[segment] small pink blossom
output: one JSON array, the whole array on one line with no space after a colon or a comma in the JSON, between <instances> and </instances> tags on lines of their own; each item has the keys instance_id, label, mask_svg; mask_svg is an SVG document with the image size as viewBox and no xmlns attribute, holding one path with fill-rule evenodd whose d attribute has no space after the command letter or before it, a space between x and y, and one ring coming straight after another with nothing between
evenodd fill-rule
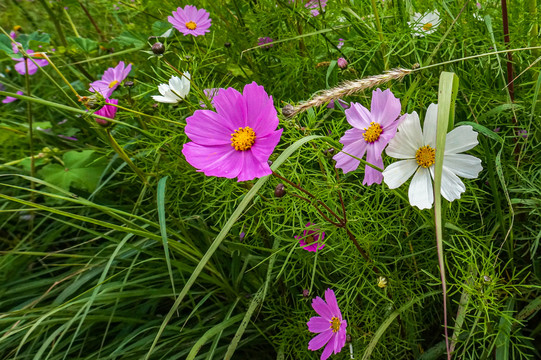
<instances>
[{"instance_id":1,"label":"small pink blossom","mask_svg":"<svg viewBox=\"0 0 541 360\"><path fill-rule=\"evenodd\" d=\"M94 112L94 114L112 119L114 119L116 115L117 109L115 105L119 104L117 99L105 99L105 103L107 104L98 110ZM111 123L103 119L95 118L95 121L99 124L103 126L107 126ZM113 105L107 105L108 104L115 104Z\"/></svg>"},{"instance_id":2,"label":"small pink blossom","mask_svg":"<svg viewBox=\"0 0 541 360\"><path fill-rule=\"evenodd\" d=\"M6 98L1 101L5 104L13 102L19 99L14 97L8 96ZM23 92L21 91L17 91L16 94L21 95L23 95Z\"/></svg>"},{"instance_id":3,"label":"small pink blossom","mask_svg":"<svg viewBox=\"0 0 541 360\"><path fill-rule=\"evenodd\" d=\"M123 61L120 61L116 67L112 68L108 68L104 73L101 80L93 81L95 82L90 83L90 87L89 92L95 92L99 93L106 99L110 97L114 91L120 84L128 75L131 70L132 65L128 64L126 67Z\"/></svg>"},{"instance_id":4,"label":"small pink blossom","mask_svg":"<svg viewBox=\"0 0 541 360\"><path fill-rule=\"evenodd\" d=\"M204 89L203 92L205 96L211 103L212 104L213 104L213 100L216 95L220 92L221 88L210 88L208 89ZM200 107L205 108L206 108L206 105L204 101L200 101L199 103Z\"/></svg>"},{"instance_id":5,"label":"small pink blossom","mask_svg":"<svg viewBox=\"0 0 541 360\"><path fill-rule=\"evenodd\" d=\"M316 313L321 316L312 317L307 324L309 332L319 334L311 339L308 345L308 349L313 351L318 350L325 346L320 358L322 360L328 359L333 353L338 354L345 345L347 332L347 322L343 319L334 291L328 288L325 292L325 302L322 298L317 297L312 300L312 306Z\"/></svg>"},{"instance_id":6,"label":"small pink blossom","mask_svg":"<svg viewBox=\"0 0 541 360\"><path fill-rule=\"evenodd\" d=\"M295 240L297 238L302 249L312 252L316 252L321 249L325 248L325 244L324 244L319 241L323 241L325 237L325 232L322 232L318 229L309 230L305 229L303 232L303 236L295 236ZM305 224L307 228L314 224L310 223Z\"/></svg>"},{"instance_id":7,"label":"small pink blossom","mask_svg":"<svg viewBox=\"0 0 541 360\"><path fill-rule=\"evenodd\" d=\"M273 42L275 40L269 37L260 37L258 40L258 45L262 47L264 49L268 49L274 46Z\"/></svg>"},{"instance_id":8,"label":"small pink blossom","mask_svg":"<svg viewBox=\"0 0 541 360\"><path fill-rule=\"evenodd\" d=\"M346 68L348 64L347 60L342 57L341 57L337 59L337 63L338 67L342 69Z\"/></svg>"},{"instance_id":9,"label":"small pink blossom","mask_svg":"<svg viewBox=\"0 0 541 360\"><path fill-rule=\"evenodd\" d=\"M25 59L24 57L18 58L11 58L18 63L14 67L17 72L22 75L26 75L26 68L25 61L27 62L28 72L29 75L32 75L36 73L39 67L43 67L49 64L46 59L42 59L36 58L42 55L40 53L36 53L34 56L34 50L26 50L27 54L33 58L33 61L29 59ZM18 48L17 51L18 53Z\"/></svg>"},{"instance_id":10,"label":"small pink blossom","mask_svg":"<svg viewBox=\"0 0 541 360\"><path fill-rule=\"evenodd\" d=\"M382 152L389 142L395 135L399 124L403 117L400 117L401 108L401 104L399 99L395 97L389 89L383 91L377 89L373 91L370 111L359 103L351 103L350 108L345 111L347 121L354 127L346 131L340 141L344 146L341 152L332 157L337 162L336 167L342 169L344 173L356 170L361 162L350 155L352 155L358 158L363 158L366 152L366 161L371 164L383 169L383 165ZM383 179L382 173L378 171L367 165L366 164L363 184L370 185L375 183L380 184Z\"/></svg>"},{"instance_id":11,"label":"small pink blossom","mask_svg":"<svg viewBox=\"0 0 541 360\"><path fill-rule=\"evenodd\" d=\"M187 5L183 8L178 7L172 14L173 15L168 17L168 21L180 32L186 36L188 35L197 36L203 35L208 32L211 25L211 20L209 17L209 13L204 9L197 9L195 6Z\"/></svg>"},{"instance_id":12,"label":"small pink blossom","mask_svg":"<svg viewBox=\"0 0 541 360\"><path fill-rule=\"evenodd\" d=\"M339 41L337 45L337 48L340 49L343 47L344 43L344 39L341 38L337 40L339 40Z\"/></svg>"}]
</instances>

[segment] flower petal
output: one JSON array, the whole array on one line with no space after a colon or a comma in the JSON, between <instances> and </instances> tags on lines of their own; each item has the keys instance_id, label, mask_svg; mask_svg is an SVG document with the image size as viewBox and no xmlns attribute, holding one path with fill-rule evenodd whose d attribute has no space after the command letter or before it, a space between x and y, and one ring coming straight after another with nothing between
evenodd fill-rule
<instances>
[{"instance_id":1,"label":"flower petal","mask_svg":"<svg viewBox=\"0 0 541 360\"><path fill-rule=\"evenodd\" d=\"M481 160L473 156L465 154L445 154L444 159L443 166L447 168L456 175L464 178L473 179L478 177L479 172L483 169L481 164Z\"/></svg>"},{"instance_id":2,"label":"flower petal","mask_svg":"<svg viewBox=\"0 0 541 360\"><path fill-rule=\"evenodd\" d=\"M363 185L367 185L369 186L375 183L380 184L383 179L383 176L381 172L365 164L365 175L363 181ZM377 150L372 146L368 146L367 153L367 159L366 157L367 162L378 167L383 169L384 165L383 166L383 161L381 155L381 151L378 157Z\"/></svg>"},{"instance_id":3,"label":"flower petal","mask_svg":"<svg viewBox=\"0 0 541 360\"><path fill-rule=\"evenodd\" d=\"M420 209L431 209L434 199L432 183L430 173L427 168L419 167L412 180L409 188L408 195L411 206L416 206Z\"/></svg>"},{"instance_id":4,"label":"flower petal","mask_svg":"<svg viewBox=\"0 0 541 360\"><path fill-rule=\"evenodd\" d=\"M318 296L312 300L312 306L315 311L322 317L329 322L333 316L333 314L330 308L324 300Z\"/></svg>"},{"instance_id":5,"label":"flower petal","mask_svg":"<svg viewBox=\"0 0 541 360\"><path fill-rule=\"evenodd\" d=\"M445 154L455 154L472 149L474 147L478 144L477 136L478 136L477 132L473 131L472 126L468 125L465 125L457 127L447 134L446 141Z\"/></svg>"},{"instance_id":6,"label":"flower petal","mask_svg":"<svg viewBox=\"0 0 541 360\"><path fill-rule=\"evenodd\" d=\"M256 141L250 150L255 157L261 162L267 163L267 161L277 145L279 143L283 129L278 129L280 130L275 131L268 135L263 137L256 137Z\"/></svg>"},{"instance_id":7,"label":"flower petal","mask_svg":"<svg viewBox=\"0 0 541 360\"><path fill-rule=\"evenodd\" d=\"M435 148L436 144L437 119L437 104L431 103L426 111L423 129L423 146L428 145L433 148Z\"/></svg>"},{"instance_id":8,"label":"flower petal","mask_svg":"<svg viewBox=\"0 0 541 360\"><path fill-rule=\"evenodd\" d=\"M327 344L333 335L332 329L331 331L329 327L328 331L326 331L322 332L310 340L309 344L308 345L308 349L313 351L318 350L326 344Z\"/></svg>"},{"instance_id":9,"label":"flower petal","mask_svg":"<svg viewBox=\"0 0 541 360\"><path fill-rule=\"evenodd\" d=\"M247 121L247 114L245 101L241 93L239 93L235 88L228 88L218 92L214 98L214 105L218 114L220 114L235 131L237 128L248 126Z\"/></svg>"},{"instance_id":10,"label":"flower petal","mask_svg":"<svg viewBox=\"0 0 541 360\"><path fill-rule=\"evenodd\" d=\"M246 104L246 115L249 121L248 126L252 127L258 136L264 136L270 133L276 129L279 123L277 113L273 103L273 99L265 92L264 87L254 82L245 86L243 90L243 97Z\"/></svg>"},{"instance_id":11,"label":"flower petal","mask_svg":"<svg viewBox=\"0 0 541 360\"><path fill-rule=\"evenodd\" d=\"M183 145L182 152L189 163L200 171L204 172L206 176L213 176L231 178L236 178L243 166L243 159L239 156L239 152L234 150L230 145L212 146L203 146L193 142L189 142Z\"/></svg>"},{"instance_id":12,"label":"flower petal","mask_svg":"<svg viewBox=\"0 0 541 360\"><path fill-rule=\"evenodd\" d=\"M394 96L390 89L383 91L379 89L374 90L372 94L371 107L370 112L372 116L372 120L384 127L389 125L400 116L401 108L401 104L399 99Z\"/></svg>"},{"instance_id":13,"label":"flower petal","mask_svg":"<svg viewBox=\"0 0 541 360\"><path fill-rule=\"evenodd\" d=\"M446 199L451 202L455 200L460 198L461 194L466 190L465 186L461 180L451 171L447 168L443 166L442 176L441 191L441 195Z\"/></svg>"},{"instance_id":14,"label":"flower petal","mask_svg":"<svg viewBox=\"0 0 541 360\"><path fill-rule=\"evenodd\" d=\"M390 189L394 189L397 188L410 178L415 171L417 169L418 165L415 159L408 159L395 162L390 165L386 167L382 174L385 182Z\"/></svg>"},{"instance_id":15,"label":"flower petal","mask_svg":"<svg viewBox=\"0 0 541 360\"><path fill-rule=\"evenodd\" d=\"M422 140L423 136L418 115L415 111L411 114L406 114L403 120L398 127L398 132L390 141L388 146L386 149L386 154L394 158L403 159L410 159L415 158L416 151L423 146Z\"/></svg>"},{"instance_id":16,"label":"flower petal","mask_svg":"<svg viewBox=\"0 0 541 360\"><path fill-rule=\"evenodd\" d=\"M321 317L312 317L307 324L308 326L309 331L313 333L320 333L322 332L330 329L330 322Z\"/></svg>"},{"instance_id":17,"label":"flower petal","mask_svg":"<svg viewBox=\"0 0 541 360\"><path fill-rule=\"evenodd\" d=\"M333 352L336 335L335 333L332 333L334 336L330 339L321 355L320 360L324 360L328 359Z\"/></svg>"},{"instance_id":18,"label":"flower petal","mask_svg":"<svg viewBox=\"0 0 541 360\"><path fill-rule=\"evenodd\" d=\"M265 176L271 174L272 172L269 165L268 165L267 161L259 161L254 155L251 151L237 151L242 156L243 160L243 166L238 175L238 182L251 180Z\"/></svg>"},{"instance_id":19,"label":"flower petal","mask_svg":"<svg viewBox=\"0 0 541 360\"><path fill-rule=\"evenodd\" d=\"M331 289L327 289L325 292L325 300L328 305L330 310L332 314L332 316L337 317L341 320L342 320L341 313L337 303L337 300L334 291Z\"/></svg>"},{"instance_id":20,"label":"flower petal","mask_svg":"<svg viewBox=\"0 0 541 360\"><path fill-rule=\"evenodd\" d=\"M345 110L346 118L349 124L355 128L362 130L369 127L371 122L373 121L371 116L370 111L360 104L352 102L349 109Z\"/></svg>"},{"instance_id":21,"label":"flower petal","mask_svg":"<svg viewBox=\"0 0 541 360\"><path fill-rule=\"evenodd\" d=\"M191 140L198 144L206 146L219 145L226 145L233 149L231 145L231 134L235 131L232 128L222 116L210 110L196 110L193 115L187 118L186 121L185 133Z\"/></svg>"},{"instance_id":22,"label":"flower petal","mask_svg":"<svg viewBox=\"0 0 541 360\"><path fill-rule=\"evenodd\" d=\"M171 103L173 104L178 102L178 100L167 97L166 97L159 95L152 95L151 97L156 101L162 103Z\"/></svg>"}]
</instances>

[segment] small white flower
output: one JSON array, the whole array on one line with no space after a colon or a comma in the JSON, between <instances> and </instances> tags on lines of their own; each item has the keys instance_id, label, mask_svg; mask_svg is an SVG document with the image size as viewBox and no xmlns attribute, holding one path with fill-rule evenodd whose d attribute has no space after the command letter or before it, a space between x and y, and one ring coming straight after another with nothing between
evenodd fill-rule
<instances>
[{"instance_id":1,"label":"small white flower","mask_svg":"<svg viewBox=\"0 0 541 360\"><path fill-rule=\"evenodd\" d=\"M168 84L161 84L157 87L161 95L153 95L152 97L155 101L163 103L177 103L182 100L186 97L190 90L190 76L189 72L184 72L182 78L175 76L171 77Z\"/></svg>"},{"instance_id":2,"label":"small white flower","mask_svg":"<svg viewBox=\"0 0 541 360\"><path fill-rule=\"evenodd\" d=\"M416 36L423 37L428 34L435 32L440 22L439 12L436 9L435 11L422 14L418 13L414 14L408 24L412 30L412 34Z\"/></svg>"},{"instance_id":3,"label":"small white flower","mask_svg":"<svg viewBox=\"0 0 541 360\"><path fill-rule=\"evenodd\" d=\"M413 175L408 192L410 204L421 209L431 209L434 199L434 192L432 182L434 175L437 119L437 104L430 104L426 113L423 131L421 127L418 113L407 114L398 128L398 132L390 142L386 150L386 155L399 159L406 159L392 163L383 171L384 181L391 189L399 187ZM465 186L458 176L470 179L476 178L482 169L481 160L473 156L459 153L472 149L478 144L477 134L470 125L457 127L447 134L444 156L441 189L441 195L449 201L457 200L465 190Z\"/></svg>"}]
</instances>

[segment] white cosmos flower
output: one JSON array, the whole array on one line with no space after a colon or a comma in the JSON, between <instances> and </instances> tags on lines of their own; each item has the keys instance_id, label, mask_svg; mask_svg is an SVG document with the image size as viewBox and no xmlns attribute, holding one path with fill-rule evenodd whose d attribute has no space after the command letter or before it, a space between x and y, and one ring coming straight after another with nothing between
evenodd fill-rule
<instances>
[{"instance_id":1,"label":"white cosmos flower","mask_svg":"<svg viewBox=\"0 0 541 360\"><path fill-rule=\"evenodd\" d=\"M182 78L176 76L172 76L168 84L161 84L157 87L161 95L153 95L152 97L155 101L163 103L177 103L182 100L186 97L190 90L190 76L189 72L184 72Z\"/></svg>"},{"instance_id":2,"label":"white cosmos flower","mask_svg":"<svg viewBox=\"0 0 541 360\"><path fill-rule=\"evenodd\" d=\"M432 182L434 175L437 119L437 104L430 104L426 113L423 131L421 127L418 113L407 114L398 128L398 132L386 148L386 155L403 160L395 162L383 170L384 182L392 189L399 187L413 175L408 192L410 204L421 209L430 209L434 201L434 192ZM481 160L473 156L460 153L471 149L478 144L477 134L470 125L457 127L447 134L444 155L441 189L441 195L449 201L457 200L465 190L465 186L458 176L470 179L476 178L482 169Z\"/></svg>"},{"instance_id":3,"label":"white cosmos flower","mask_svg":"<svg viewBox=\"0 0 541 360\"><path fill-rule=\"evenodd\" d=\"M423 37L428 34L435 32L440 22L439 12L436 9L432 12L428 12L423 14L417 13L414 14L408 24L412 30L412 34L416 36Z\"/></svg>"}]
</instances>

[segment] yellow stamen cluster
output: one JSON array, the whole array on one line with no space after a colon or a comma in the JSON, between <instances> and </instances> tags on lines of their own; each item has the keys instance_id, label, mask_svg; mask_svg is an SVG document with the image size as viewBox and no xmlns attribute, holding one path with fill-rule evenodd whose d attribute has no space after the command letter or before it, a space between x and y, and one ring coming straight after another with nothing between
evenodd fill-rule
<instances>
[{"instance_id":1,"label":"yellow stamen cluster","mask_svg":"<svg viewBox=\"0 0 541 360\"><path fill-rule=\"evenodd\" d=\"M369 143L372 143L378 140L383 130L379 124L374 122L371 122L369 128L364 128L365 132L363 134L364 140Z\"/></svg>"},{"instance_id":2,"label":"yellow stamen cluster","mask_svg":"<svg viewBox=\"0 0 541 360\"><path fill-rule=\"evenodd\" d=\"M330 327L334 333L338 332L338 331L340 328L341 323L339 319L336 317L332 317L330 323Z\"/></svg>"},{"instance_id":3,"label":"yellow stamen cluster","mask_svg":"<svg viewBox=\"0 0 541 360\"><path fill-rule=\"evenodd\" d=\"M312 235L308 236L305 240L305 243L308 244L312 244L315 240L314 236Z\"/></svg>"},{"instance_id":4,"label":"yellow stamen cluster","mask_svg":"<svg viewBox=\"0 0 541 360\"><path fill-rule=\"evenodd\" d=\"M187 29L191 30L195 30L197 28L197 24L195 22L191 21L190 21L185 24L185 25Z\"/></svg>"},{"instance_id":5,"label":"yellow stamen cluster","mask_svg":"<svg viewBox=\"0 0 541 360\"><path fill-rule=\"evenodd\" d=\"M431 166L435 163L435 149L431 148L431 147L427 145L417 149L415 157L417 162L419 166L421 166L425 168L427 168Z\"/></svg>"},{"instance_id":6,"label":"yellow stamen cluster","mask_svg":"<svg viewBox=\"0 0 541 360\"><path fill-rule=\"evenodd\" d=\"M433 24L431 23L427 23L423 25L422 28L424 31L428 31L432 28Z\"/></svg>"},{"instance_id":7,"label":"yellow stamen cluster","mask_svg":"<svg viewBox=\"0 0 541 360\"><path fill-rule=\"evenodd\" d=\"M238 128L235 132L231 134L231 146L235 148L235 150L240 151L245 151L250 149L254 144L256 139L256 135L253 129L247 126L243 128L242 127Z\"/></svg>"},{"instance_id":8,"label":"yellow stamen cluster","mask_svg":"<svg viewBox=\"0 0 541 360\"><path fill-rule=\"evenodd\" d=\"M115 80L111 82L110 83L108 86L109 88L113 88L115 85L119 83L119 81L117 80Z\"/></svg>"}]
</instances>

